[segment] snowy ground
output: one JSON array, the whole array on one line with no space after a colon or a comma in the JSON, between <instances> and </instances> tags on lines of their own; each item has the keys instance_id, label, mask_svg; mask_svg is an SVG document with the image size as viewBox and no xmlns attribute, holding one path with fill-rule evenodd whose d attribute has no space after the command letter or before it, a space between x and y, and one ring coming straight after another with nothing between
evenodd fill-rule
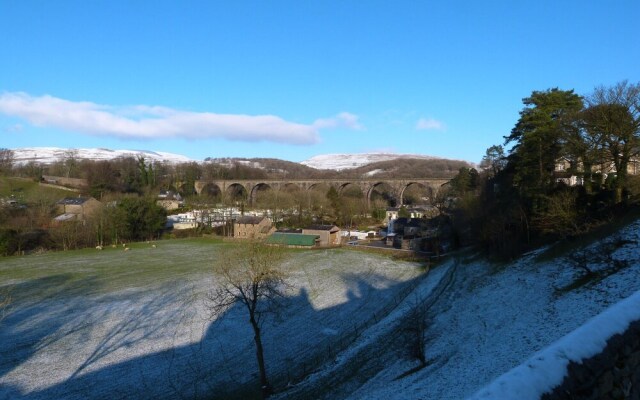
<instances>
[{"instance_id":1,"label":"snowy ground","mask_svg":"<svg viewBox=\"0 0 640 400\"><path fill-rule=\"evenodd\" d=\"M640 320L640 290L616 304L548 347L540 351L531 357L524 363L512 369L475 394L473 400L487 399L502 400L539 400L543 394L551 392L563 383L570 362L581 363L601 353L606 346L609 339L618 334L624 334L633 322Z\"/></svg>"},{"instance_id":2,"label":"snowy ground","mask_svg":"<svg viewBox=\"0 0 640 400\"><path fill-rule=\"evenodd\" d=\"M538 351L550 345L608 307L630 296L640 289L640 222L636 221L615 235L574 253L585 257L566 256L544 261L544 249L529 255L515 263L497 266L473 258L452 260L432 272L406 301L383 321L369 329L358 343L342 354L332 363L289 391L281 394L279 398L373 399L465 399L499 376L522 363ZM408 356L402 337L402 327L411 308L410 302L417 297L429 305L426 354L429 363L425 368L409 373L419 364ZM576 260L588 260L587 265L599 278L582 282L583 271L576 267ZM452 282L441 292L437 286L450 281L441 278L450 273ZM366 348L367 352L357 352L356 348Z\"/></svg>"},{"instance_id":3,"label":"snowy ground","mask_svg":"<svg viewBox=\"0 0 640 400\"><path fill-rule=\"evenodd\" d=\"M284 318L265 330L266 355L271 376L280 383L290 380L292 388L277 395L281 399L465 399L607 308L640 290L640 221L636 221L617 234L567 256L551 259L543 250L530 254L515 263L497 266L465 254L452 259L423 276L415 265L367 254L342 250L334 251L297 252L286 266L291 272L292 291ZM130 251L82 252L0 260L0 283L13 289L14 305L0 325L0 399L54 399L183 398L226 397L256 377L254 352L245 314L233 309L221 320L209 322L202 298L213 279L207 270L219 245L174 241L159 244L158 249L134 248ZM404 326L416 303L428 307L427 367L415 370L419 363L409 356ZM581 281L584 271L577 267L584 259L597 278ZM301 371L313 373L300 383L296 378Z\"/></svg>"},{"instance_id":4,"label":"snowy ground","mask_svg":"<svg viewBox=\"0 0 640 400\"><path fill-rule=\"evenodd\" d=\"M203 296L214 279L207 270L220 245L196 244L186 241L159 242L157 249L142 245L127 252L117 249L50 254L0 260L0 289L10 288L14 301L5 319L0 322L0 399L107 399L130 398L224 398L255 379L257 370L251 332L242 309L232 309L221 319L210 322ZM282 319L263 329L268 368L274 380L284 384L303 370L317 368L316 361L347 343L354 333L389 311L422 276L417 265L350 251L295 252L285 266L290 272L291 293Z\"/></svg>"}]
</instances>

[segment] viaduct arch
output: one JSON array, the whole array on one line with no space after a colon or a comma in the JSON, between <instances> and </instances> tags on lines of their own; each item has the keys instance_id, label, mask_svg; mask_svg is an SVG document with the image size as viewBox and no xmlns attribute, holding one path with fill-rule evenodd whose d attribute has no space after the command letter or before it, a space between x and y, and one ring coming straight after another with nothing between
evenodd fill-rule
<instances>
[{"instance_id":1,"label":"viaduct arch","mask_svg":"<svg viewBox=\"0 0 640 400\"><path fill-rule=\"evenodd\" d=\"M384 185L388 187L392 196L399 205L404 204L404 196L406 189L413 185L418 185L428 190L432 200L443 186L451 179L439 178L417 178L415 179L344 179L340 180L324 179L298 180L254 179L218 180L196 181L194 186L197 194L210 193L227 194L234 191L241 187L246 195L248 204L254 204L259 191L267 189L282 191L295 187L302 191L306 192L319 185L335 188L340 194L344 188L353 185L359 188L365 196L369 205L372 195L378 186Z\"/></svg>"}]
</instances>

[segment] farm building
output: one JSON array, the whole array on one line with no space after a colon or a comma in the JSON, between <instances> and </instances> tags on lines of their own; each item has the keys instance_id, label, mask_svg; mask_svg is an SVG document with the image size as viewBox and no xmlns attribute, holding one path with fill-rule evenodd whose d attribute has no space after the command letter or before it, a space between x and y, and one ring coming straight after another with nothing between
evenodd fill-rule
<instances>
[{"instance_id":1,"label":"farm building","mask_svg":"<svg viewBox=\"0 0 640 400\"><path fill-rule=\"evenodd\" d=\"M173 191L162 190L158 195L156 203L168 211L176 210L184 206L184 201L180 194L172 192Z\"/></svg>"},{"instance_id":2,"label":"farm building","mask_svg":"<svg viewBox=\"0 0 640 400\"><path fill-rule=\"evenodd\" d=\"M243 216L234 221L234 232L233 237L243 239L261 239L265 238L276 231L270 218L265 217Z\"/></svg>"},{"instance_id":3,"label":"farm building","mask_svg":"<svg viewBox=\"0 0 640 400\"><path fill-rule=\"evenodd\" d=\"M320 239L319 245L324 247L325 246L335 246L340 245L340 228L334 225L314 225L302 229L302 234L311 235L318 235Z\"/></svg>"},{"instance_id":4,"label":"farm building","mask_svg":"<svg viewBox=\"0 0 640 400\"><path fill-rule=\"evenodd\" d=\"M68 197L56 202L57 210L59 214L55 219L56 221L79 220L84 220L88 217L96 213L102 206L101 202L92 197Z\"/></svg>"}]
</instances>

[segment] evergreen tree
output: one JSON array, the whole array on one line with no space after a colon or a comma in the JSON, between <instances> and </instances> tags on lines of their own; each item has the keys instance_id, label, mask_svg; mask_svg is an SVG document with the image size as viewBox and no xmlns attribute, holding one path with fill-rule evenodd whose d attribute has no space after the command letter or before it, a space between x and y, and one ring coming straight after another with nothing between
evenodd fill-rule
<instances>
[{"instance_id":1,"label":"evergreen tree","mask_svg":"<svg viewBox=\"0 0 640 400\"><path fill-rule=\"evenodd\" d=\"M520 117L509 137L505 137L505 144L514 143L509 156L509 161L514 169L514 182L520 189L522 194L527 197L533 197L537 195L547 193L555 184L553 175L556 160L562 156L570 156L568 143L578 136L579 127L578 116L583 107L582 98L571 90L565 91L555 88L542 92L534 91L531 96L523 100L525 107L520 113Z\"/></svg>"},{"instance_id":2,"label":"evergreen tree","mask_svg":"<svg viewBox=\"0 0 640 400\"><path fill-rule=\"evenodd\" d=\"M132 240L143 240L150 239L159 234L162 230L166 222L166 210L157 204L153 199L139 198L125 198L118 204L118 208L124 218L124 234L127 239Z\"/></svg>"}]
</instances>

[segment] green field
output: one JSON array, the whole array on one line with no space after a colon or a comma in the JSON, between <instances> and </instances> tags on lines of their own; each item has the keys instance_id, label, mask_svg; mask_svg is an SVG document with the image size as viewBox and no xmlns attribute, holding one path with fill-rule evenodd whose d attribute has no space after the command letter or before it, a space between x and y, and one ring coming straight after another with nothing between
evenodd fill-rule
<instances>
[{"instance_id":1,"label":"green field","mask_svg":"<svg viewBox=\"0 0 640 400\"><path fill-rule=\"evenodd\" d=\"M18 201L22 203L31 203L43 200L54 202L62 198L70 196L78 196L75 192L42 185L32 179L26 178L4 177L0 177L0 198L7 198L12 196Z\"/></svg>"},{"instance_id":2,"label":"green field","mask_svg":"<svg viewBox=\"0 0 640 400\"><path fill-rule=\"evenodd\" d=\"M50 252L23 257L12 257L0 258L0 281L4 285L14 285L21 282L50 279L54 277L64 277L68 284L90 280L93 284L86 294L102 294L132 287L158 285L173 281L208 273L213 262L216 252L223 246L219 240L209 239L177 239L150 243L134 243L126 245L131 249L127 252L121 247L105 247L103 251L92 248L65 252Z\"/></svg>"}]
</instances>

